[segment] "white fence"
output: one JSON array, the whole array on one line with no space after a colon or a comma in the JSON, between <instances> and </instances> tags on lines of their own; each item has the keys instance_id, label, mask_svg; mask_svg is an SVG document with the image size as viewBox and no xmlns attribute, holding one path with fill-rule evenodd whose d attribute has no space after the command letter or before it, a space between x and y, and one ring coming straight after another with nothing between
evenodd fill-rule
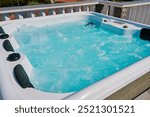
<instances>
[{"instance_id":1,"label":"white fence","mask_svg":"<svg viewBox=\"0 0 150 117\"><path fill-rule=\"evenodd\" d=\"M143 5L138 5L130 7L128 7L129 11L129 15L127 19L138 22L146 24L149 24L150 26L150 4L147 4Z\"/></svg>"},{"instance_id":2,"label":"white fence","mask_svg":"<svg viewBox=\"0 0 150 117\"><path fill-rule=\"evenodd\" d=\"M78 3L78 2L76 3L68 3L58 4L42 5L29 6L17 7L7 8L1 9L0 14L0 20L3 21L8 20L21 19L25 18L38 17L50 15L54 15L68 13L76 12L87 11L94 11L95 9L95 5L99 3L100 2L82 2Z\"/></svg>"},{"instance_id":3,"label":"white fence","mask_svg":"<svg viewBox=\"0 0 150 117\"><path fill-rule=\"evenodd\" d=\"M42 5L28 6L18 7L4 8L0 8L0 21L13 20L27 18L36 17L40 17L49 15L53 15L69 13L75 12L90 11L94 11L113 16L138 22L146 24L150 24L150 2L127 2L123 3L104 1L94 0L92 1L79 2L69 3L54 4L46 5Z\"/></svg>"}]
</instances>

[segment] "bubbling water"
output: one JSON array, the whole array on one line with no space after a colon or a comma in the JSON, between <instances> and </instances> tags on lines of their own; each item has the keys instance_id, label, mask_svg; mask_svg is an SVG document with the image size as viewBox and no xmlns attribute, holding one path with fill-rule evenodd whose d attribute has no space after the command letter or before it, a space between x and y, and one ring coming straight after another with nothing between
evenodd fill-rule
<instances>
[{"instance_id":1,"label":"bubbling water","mask_svg":"<svg viewBox=\"0 0 150 117\"><path fill-rule=\"evenodd\" d=\"M116 72L144 58L150 55L150 49L149 42L141 40L138 36L129 36L133 33L126 35L119 35L115 34L110 31L105 30L96 24L86 25L89 21L82 21L78 22L71 22L55 25L47 26L49 25L37 27L25 25L20 28L18 33L17 30L14 34L17 41L20 45L21 48L17 51L25 54L28 58L33 66L33 72L30 77L30 79L36 89L48 92L62 93L67 92L71 92L78 91L98 81L103 79Z\"/></svg>"}]
</instances>

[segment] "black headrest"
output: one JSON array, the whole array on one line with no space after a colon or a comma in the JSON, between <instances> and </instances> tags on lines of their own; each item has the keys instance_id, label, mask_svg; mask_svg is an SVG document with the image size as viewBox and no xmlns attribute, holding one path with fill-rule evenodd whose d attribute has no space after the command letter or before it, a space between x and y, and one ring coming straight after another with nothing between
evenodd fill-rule
<instances>
[{"instance_id":1,"label":"black headrest","mask_svg":"<svg viewBox=\"0 0 150 117\"><path fill-rule=\"evenodd\" d=\"M5 33L2 27L0 25L0 33Z\"/></svg>"},{"instance_id":2,"label":"black headrest","mask_svg":"<svg viewBox=\"0 0 150 117\"><path fill-rule=\"evenodd\" d=\"M142 30L141 28L140 37L141 39L150 41L150 29L143 28Z\"/></svg>"},{"instance_id":3,"label":"black headrest","mask_svg":"<svg viewBox=\"0 0 150 117\"><path fill-rule=\"evenodd\" d=\"M3 43L3 48L7 51L14 51L14 50L9 40L5 40Z\"/></svg>"},{"instance_id":4,"label":"black headrest","mask_svg":"<svg viewBox=\"0 0 150 117\"><path fill-rule=\"evenodd\" d=\"M0 35L0 39L5 39L9 38L9 35L8 34L4 34L4 33Z\"/></svg>"},{"instance_id":5,"label":"black headrest","mask_svg":"<svg viewBox=\"0 0 150 117\"><path fill-rule=\"evenodd\" d=\"M21 57L19 53L14 53L10 54L7 58L8 61L15 61L19 59L21 58L19 57Z\"/></svg>"},{"instance_id":6,"label":"black headrest","mask_svg":"<svg viewBox=\"0 0 150 117\"><path fill-rule=\"evenodd\" d=\"M22 88L26 88L31 87L29 88L34 88L34 87L31 83L28 76L25 71L22 65L19 64L15 66L14 69L14 73L16 80Z\"/></svg>"}]
</instances>

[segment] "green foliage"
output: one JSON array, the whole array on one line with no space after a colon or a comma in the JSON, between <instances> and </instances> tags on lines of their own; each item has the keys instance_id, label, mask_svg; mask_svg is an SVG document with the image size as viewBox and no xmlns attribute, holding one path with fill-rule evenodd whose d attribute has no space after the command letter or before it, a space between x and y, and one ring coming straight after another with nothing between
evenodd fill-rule
<instances>
[{"instance_id":1,"label":"green foliage","mask_svg":"<svg viewBox=\"0 0 150 117\"><path fill-rule=\"evenodd\" d=\"M28 5L32 5L45 4L50 4L51 3L50 0L30 0L28 4Z\"/></svg>"},{"instance_id":2,"label":"green foliage","mask_svg":"<svg viewBox=\"0 0 150 117\"><path fill-rule=\"evenodd\" d=\"M38 5L39 4L39 0L29 0L28 5Z\"/></svg>"},{"instance_id":3,"label":"green foliage","mask_svg":"<svg viewBox=\"0 0 150 117\"><path fill-rule=\"evenodd\" d=\"M42 0L44 4L50 4L51 3L50 0Z\"/></svg>"},{"instance_id":4,"label":"green foliage","mask_svg":"<svg viewBox=\"0 0 150 117\"><path fill-rule=\"evenodd\" d=\"M47 4L50 3L50 0L39 0L40 4L41 3Z\"/></svg>"},{"instance_id":5,"label":"green foliage","mask_svg":"<svg viewBox=\"0 0 150 117\"><path fill-rule=\"evenodd\" d=\"M18 6L21 5L19 6L26 5L27 5L28 1L29 0L0 0L0 7L7 7L14 6Z\"/></svg>"},{"instance_id":6,"label":"green foliage","mask_svg":"<svg viewBox=\"0 0 150 117\"><path fill-rule=\"evenodd\" d=\"M37 3L44 4L50 4L51 3L50 0L29 0L29 2Z\"/></svg>"},{"instance_id":7,"label":"green foliage","mask_svg":"<svg viewBox=\"0 0 150 117\"><path fill-rule=\"evenodd\" d=\"M36 1L32 1L27 4L29 5L38 5L40 3Z\"/></svg>"},{"instance_id":8,"label":"green foliage","mask_svg":"<svg viewBox=\"0 0 150 117\"><path fill-rule=\"evenodd\" d=\"M30 5L46 4L50 4L51 2L51 0L0 0L0 7L6 7L17 6ZM111 1L115 1L119 2L124 1L134 1L132 0L109 0Z\"/></svg>"},{"instance_id":9,"label":"green foliage","mask_svg":"<svg viewBox=\"0 0 150 117\"><path fill-rule=\"evenodd\" d=\"M45 4L50 4L51 2L50 1L52 0L0 0L0 7L5 7L18 6L28 5L32 5Z\"/></svg>"}]
</instances>

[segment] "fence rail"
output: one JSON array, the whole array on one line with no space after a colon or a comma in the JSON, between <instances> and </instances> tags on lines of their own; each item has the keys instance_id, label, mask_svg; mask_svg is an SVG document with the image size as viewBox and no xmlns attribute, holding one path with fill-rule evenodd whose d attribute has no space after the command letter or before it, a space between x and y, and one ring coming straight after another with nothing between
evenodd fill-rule
<instances>
[{"instance_id":1,"label":"fence rail","mask_svg":"<svg viewBox=\"0 0 150 117\"><path fill-rule=\"evenodd\" d=\"M116 17L117 17L134 21L146 24L150 24L150 2L125 2L123 3L106 1L94 0L93 1L89 1L79 2L68 3L41 5L30 6L14 7L4 8L0 8L0 21L14 20L19 19L35 17L40 17L44 16L62 14L75 12L90 11L94 11L109 15Z\"/></svg>"}]
</instances>

